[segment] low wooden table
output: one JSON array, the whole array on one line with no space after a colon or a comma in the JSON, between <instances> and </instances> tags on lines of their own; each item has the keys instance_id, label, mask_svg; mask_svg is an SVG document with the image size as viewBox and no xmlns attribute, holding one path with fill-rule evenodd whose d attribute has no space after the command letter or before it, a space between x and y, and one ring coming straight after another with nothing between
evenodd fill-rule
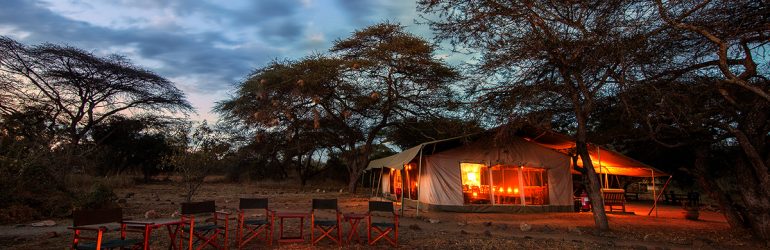
<instances>
[{"instance_id":1,"label":"low wooden table","mask_svg":"<svg viewBox=\"0 0 770 250\"><path fill-rule=\"evenodd\" d=\"M309 213L305 212L294 212L280 211L276 211L275 215L280 221L280 227L278 243L288 243L303 242L305 241L304 236L304 222L305 218L309 216ZM284 236L284 219L299 219L300 225L300 232L299 236Z\"/></svg>"},{"instance_id":2,"label":"low wooden table","mask_svg":"<svg viewBox=\"0 0 770 250\"><path fill-rule=\"evenodd\" d=\"M361 220L365 218L366 218L367 214L349 213L348 214L344 214L344 220L349 222L351 228L347 238L348 245L349 244L351 243L354 236L356 240L359 244L360 242L360 237L357 230L359 226L358 226Z\"/></svg>"}]
</instances>

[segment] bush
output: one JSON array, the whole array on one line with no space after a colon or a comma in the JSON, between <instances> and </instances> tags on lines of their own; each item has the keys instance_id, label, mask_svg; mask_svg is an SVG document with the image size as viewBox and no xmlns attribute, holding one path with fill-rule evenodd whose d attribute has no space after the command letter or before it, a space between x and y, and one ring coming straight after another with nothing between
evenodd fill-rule
<instances>
[{"instance_id":1,"label":"bush","mask_svg":"<svg viewBox=\"0 0 770 250\"><path fill-rule=\"evenodd\" d=\"M107 185L103 183L98 182L92 186L89 192L84 194L77 198L74 205L76 209L96 209L114 207L116 206L115 201L118 199L112 188Z\"/></svg>"},{"instance_id":2,"label":"bush","mask_svg":"<svg viewBox=\"0 0 770 250\"><path fill-rule=\"evenodd\" d=\"M41 216L36 209L30 207L25 205L15 204L5 208L0 209L0 223L6 224L9 223L19 223L37 219L41 218Z\"/></svg>"}]
</instances>

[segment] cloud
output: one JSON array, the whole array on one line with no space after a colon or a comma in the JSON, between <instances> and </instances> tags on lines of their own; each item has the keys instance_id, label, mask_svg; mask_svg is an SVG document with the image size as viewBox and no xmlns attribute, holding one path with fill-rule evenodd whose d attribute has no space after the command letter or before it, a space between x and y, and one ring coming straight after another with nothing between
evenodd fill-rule
<instances>
[{"instance_id":1,"label":"cloud","mask_svg":"<svg viewBox=\"0 0 770 250\"><path fill-rule=\"evenodd\" d=\"M49 42L74 46L102 55L113 53L126 55L137 65L151 70L175 82L188 96L201 115L207 114L214 101L224 99L233 86L255 68L263 66L273 59L300 58L315 52L325 52L335 39L348 37L354 30L388 19L413 27L411 22L415 3L410 1L282 0L233 0L227 1L205 0L103 0L99 1L79 0L5 0L0 11L0 35L6 35L27 44ZM418 30L426 28L413 26Z\"/></svg>"},{"instance_id":2,"label":"cloud","mask_svg":"<svg viewBox=\"0 0 770 250\"><path fill-rule=\"evenodd\" d=\"M48 42L66 44L86 49L101 55L116 53L126 55L135 63L154 71L170 79L175 79L180 88L187 90L188 96L200 93L216 93L220 90L228 89L252 69L279 55L280 51L258 43L233 49L219 47L214 44L236 44L241 43L228 38L223 32L202 32L168 31L162 27L152 26L124 26L113 29L83 20L73 20L60 13L48 9L44 2L17 1L5 1L5 7L0 12L0 33L29 44ZM270 34L274 36L291 38L300 36L297 31L289 32L284 30L297 28L287 24L281 29ZM193 103L200 108L210 106L204 103ZM193 13L189 11L176 10L180 13ZM139 1L138 4L150 4ZM86 5L76 4L75 7Z\"/></svg>"}]
</instances>

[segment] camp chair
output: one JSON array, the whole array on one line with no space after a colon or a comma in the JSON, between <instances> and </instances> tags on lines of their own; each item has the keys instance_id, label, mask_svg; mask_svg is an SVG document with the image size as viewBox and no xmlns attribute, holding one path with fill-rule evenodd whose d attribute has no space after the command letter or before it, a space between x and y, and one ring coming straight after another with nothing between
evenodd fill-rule
<instances>
[{"instance_id":1,"label":"camp chair","mask_svg":"<svg viewBox=\"0 0 770 250\"><path fill-rule=\"evenodd\" d=\"M204 201L202 202L189 202L181 204L181 220L183 224L179 247L182 246L184 240L187 238L189 249L201 249L207 246L211 246L217 249L228 249L228 220L229 213L215 211L215 201ZM218 239L221 235L224 243L220 245ZM208 214L213 218L207 220L203 220ZM199 243L197 247L193 246ZM197 214L198 220L195 219Z\"/></svg>"},{"instance_id":2,"label":"camp chair","mask_svg":"<svg viewBox=\"0 0 770 250\"><path fill-rule=\"evenodd\" d=\"M389 241L389 243L395 247L398 247L398 214L394 210L392 202L373 201L369 201L369 211L367 214L367 222L368 244L373 245L379 240L384 238ZM373 212L383 212L392 213L393 217L393 222L372 222L372 218ZM373 239L372 234L372 229L376 230L377 235ZM390 232L393 232L393 238L389 236Z\"/></svg>"},{"instance_id":3,"label":"camp chair","mask_svg":"<svg viewBox=\"0 0 770 250\"><path fill-rule=\"evenodd\" d=\"M239 250L248 242L263 233L265 242L271 246L273 237L274 212L268 208L268 198L241 198L239 203L238 216L238 229L237 233L238 243ZM264 219L248 218L249 215L256 215L257 210L261 210L264 209Z\"/></svg>"},{"instance_id":4,"label":"camp chair","mask_svg":"<svg viewBox=\"0 0 770 250\"><path fill-rule=\"evenodd\" d=\"M311 222L311 239L312 245L314 245L325 237L330 239L342 247L341 221L340 214L341 214L338 208L338 204L337 199L312 199ZM336 217L336 220L318 220L316 216L316 210L333 210ZM322 233L318 238L315 238L314 230L317 228L320 229ZM336 237L330 234L336 229Z\"/></svg>"},{"instance_id":5,"label":"camp chair","mask_svg":"<svg viewBox=\"0 0 770 250\"><path fill-rule=\"evenodd\" d=\"M93 249L97 250L104 249L123 248L138 249L147 249L149 244L148 239L149 234L152 223L124 221L121 208L112 208L110 209L86 210L77 210L73 211L73 226L67 228L74 231L73 243L71 249ZM104 234L110 230L106 226L101 224L120 223L120 239L105 240ZM136 232L143 233L141 239L131 239L127 238L127 232ZM96 237L85 237L80 234L84 231L96 231ZM96 242L90 243L83 243L82 240L93 240Z\"/></svg>"}]
</instances>

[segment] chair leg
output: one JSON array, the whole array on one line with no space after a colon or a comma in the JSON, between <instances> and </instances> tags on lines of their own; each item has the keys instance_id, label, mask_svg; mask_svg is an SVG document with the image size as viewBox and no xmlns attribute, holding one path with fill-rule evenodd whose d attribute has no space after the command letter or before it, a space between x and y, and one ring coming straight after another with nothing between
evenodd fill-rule
<instances>
[{"instance_id":1,"label":"chair leg","mask_svg":"<svg viewBox=\"0 0 770 250\"><path fill-rule=\"evenodd\" d=\"M236 233L238 249L242 249L242 230L243 225L242 221L239 220L237 231Z\"/></svg>"},{"instance_id":2,"label":"chair leg","mask_svg":"<svg viewBox=\"0 0 770 250\"><path fill-rule=\"evenodd\" d=\"M103 236L103 234L102 230L99 230L98 232L96 246L96 250L100 250L101 248Z\"/></svg>"},{"instance_id":3,"label":"chair leg","mask_svg":"<svg viewBox=\"0 0 770 250\"><path fill-rule=\"evenodd\" d=\"M337 246L338 244L341 248L342 246L342 224L338 223L337 224Z\"/></svg>"},{"instance_id":4,"label":"chair leg","mask_svg":"<svg viewBox=\"0 0 770 250\"><path fill-rule=\"evenodd\" d=\"M397 223L394 227L394 246L397 247L398 247L398 228Z\"/></svg>"},{"instance_id":5,"label":"chair leg","mask_svg":"<svg viewBox=\"0 0 770 250\"><path fill-rule=\"evenodd\" d=\"M229 249L229 241L228 243L229 236L229 232L227 224L227 222L225 222L224 236L223 243L224 249L227 250Z\"/></svg>"}]
</instances>

